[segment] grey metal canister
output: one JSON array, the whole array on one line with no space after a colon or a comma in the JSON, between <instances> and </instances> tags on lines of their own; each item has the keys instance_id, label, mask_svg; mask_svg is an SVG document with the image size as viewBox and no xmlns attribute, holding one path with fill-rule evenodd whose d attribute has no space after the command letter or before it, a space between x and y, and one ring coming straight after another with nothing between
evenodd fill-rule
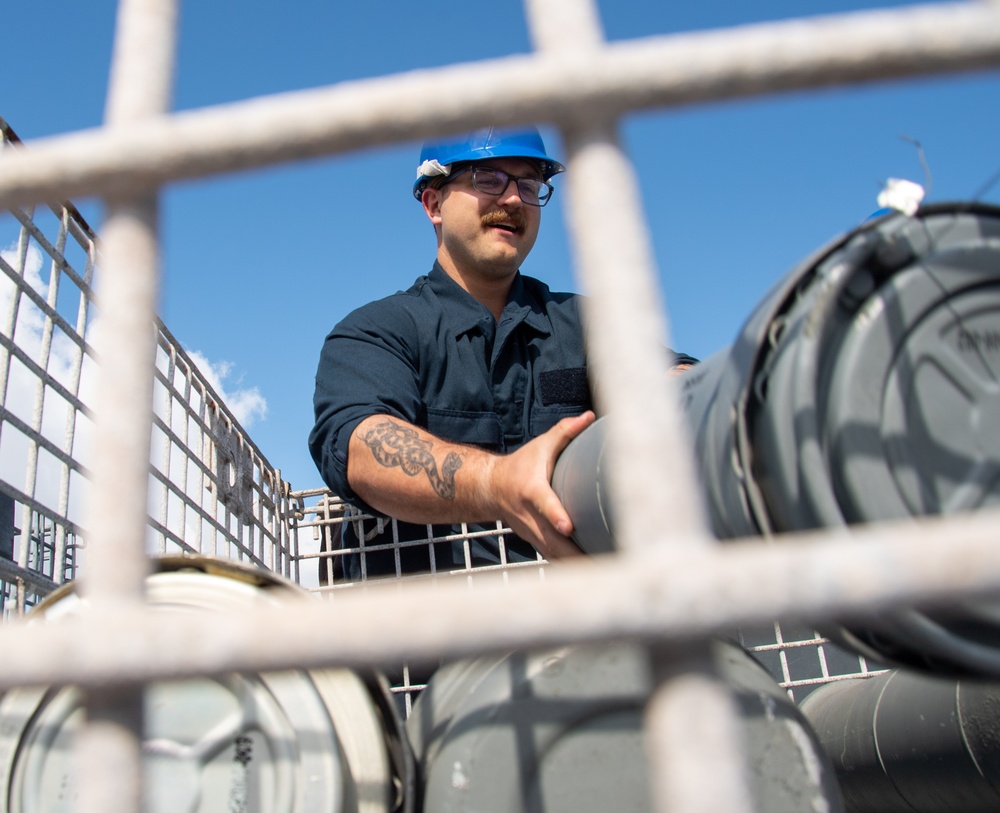
<instances>
[{"instance_id":1,"label":"grey metal canister","mask_svg":"<svg viewBox=\"0 0 1000 813\"><path fill-rule=\"evenodd\" d=\"M914 217L896 213L866 223L820 249L788 274L754 310L732 344L680 378L706 509L717 537L724 539L968 511L1000 502L1000 208L961 202L923 207ZM905 609L822 631L874 659L955 675L1000 675L1000 612L991 604L979 601L948 613ZM593 554L613 549L612 509L604 473L604 437L611 415L600 420L570 444L556 464L552 483L579 528L577 543Z\"/></svg>"},{"instance_id":2,"label":"grey metal canister","mask_svg":"<svg viewBox=\"0 0 1000 813\"><path fill-rule=\"evenodd\" d=\"M639 813L650 810L651 767L643 741L643 710L653 688L644 647L623 643L598 646L570 646L548 651L491 656L449 664L435 674L417 701L407 725L421 780L423 810L438 813L463 813L488 810L492 813L604 813L614 809ZM712 645L719 676L732 691L738 705L744 736L749 795L759 813L800 813L805 810L837 813L843 809L832 767L795 704L759 664L734 643L718 641Z\"/></svg>"},{"instance_id":3,"label":"grey metal canister","mask_svg":"<svg viewBox=\"0 0 1000 813\"><path fill-rule=\"evenodd\" d=\"M410 783L393 751L391 705L380 698L383 687L348 669L323 669L220 675L152 682L145 688L143 762L147 793L144 809L152 813L213 813L224 809L250 813L381 813L413 809L398 796ZM72 741L83 724L85 710L81 690L71 686L14 688L0 698L0 813L69 813L74 809L75 783ZM212 623L212 612L240 612L252 607L272 607L277 611L295 612L295 601L309 601L306 591L271 573L234 562L199 556L180 556L154 560L155 571L145 579L146 599L151 611L175 618L177 614L205 613L205 623ZM35 624L87 613L87 604L71 582L51 595L31 613Z\"/></svg>"}]
</instances>

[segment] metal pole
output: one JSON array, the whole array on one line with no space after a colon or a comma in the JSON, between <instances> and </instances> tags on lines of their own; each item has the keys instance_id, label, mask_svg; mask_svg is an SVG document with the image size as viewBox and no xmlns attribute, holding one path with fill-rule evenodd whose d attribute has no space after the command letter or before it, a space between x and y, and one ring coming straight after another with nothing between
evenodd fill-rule
<instances>
[{"instance_id":1,"label":"metal pole","mask_svg":"<svg viewBox=\"0 0 1000 813\"><path fill-rule=\"evenodd\" d=\"M87 573L80 590L92 603L127 613L140 604L148 565L144 549L152 406L158 256L156 194L151 192L135 197L108 197L102 272L97 296L103 337L95 423L96 448L93 493L89 509L90 536ZM143 694L141 687L92 688L85 697L87 720L76 742L80 810L89 813L133 813L142 809L141 753ZM176 9L173 0L120 0L106 116L107 127L111 129L160 115L168 111L172 80Z\"/></svg>"},{"instance_id":2,"label":"metal pole","mask_svg":"<svg viewBox=\"0 0 1000 813\"><path fill-rule=\"evenodd\" d=\"M618 141L616 120L588 113L571 118L563 127L568 163L568 219L582 284L589 297L584 315L587 319L589 363L599 405L609 416L610 489L620 524L622 555L638 557L662 539L647 532L656 526L667 529L665 544L699 548L709 543L678 401L668 384L667 341L668 327L634 169ZM655 687L647 714L647 745L653 776L652 799L661 813L745 813L748 796L744 785L735 706L725 686L714 677L707 642L699 641L680 647L650 646ZM536 48L547 56L580 59L602 47L603 37L595 4L578 0L527 0L526 7Z\"/></svg>"}]
</instances>

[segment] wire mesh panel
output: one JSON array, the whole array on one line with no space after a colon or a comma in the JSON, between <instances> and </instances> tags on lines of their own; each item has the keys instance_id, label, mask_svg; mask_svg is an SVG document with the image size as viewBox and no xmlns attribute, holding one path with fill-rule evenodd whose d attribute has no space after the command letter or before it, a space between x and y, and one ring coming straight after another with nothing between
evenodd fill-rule
<instances>
[{"instance_id":1,"label":"wire mesh panel","mask_svg":"<svg viewBox=\"0 0 1000 813\"><path fill-rule=\"evenodd\" d=\"M487 529L471 530L467 524L450 531L427 524L423 536L418 538L401 539L399 523L395 519L364 513L325 488L292 492L291 496L297 507L292 516L290 533L299 582L323 600L335 602L338 594L355 591L370 582L389 580L403 582L445 578L462 580L471 589L485 582L505 578L513 571L535 570L543 580L546 562L540 555L535 561L507 561L504 541L512 535L512 530L499 521ZM390 691L396 696L402 716L408 717L412 711L414 700L425 687L427 678L435 669L400 663L391 666L386 673ZM499 540L500 562L496 564L474 564L470 549L482 535ZM465 555L458 565L450 567L439 565L434 551L439 546L450 547L457 542ZM369 556L383 556L387 554L394 558L394 573L368 577L367 560ZM406 551L422 553L427 566L420 574L403 570L402 556ZM343 562L346 557L358 557L362 574L359 579L351 579L345 572ZM353 526L358 544L344 544L342 530L347 523Z\"/></svg>"},{"instance_id":2,"label":"wire mesh panel","mask_svg":"<svg viewBox=\"0 0 1000 813\"><path fill-rule=\"evenodd\" d=\"M97 236L79 211L70 204L14 209L0 213L0 494L0 599L4 613L22 612L60 584L75 577L86 558L85 508L89 495L89 474L94 458L92 418L101 341L101 318L94 302L94 281L100 254ZM167 328L158 322L149 326L157 335L154 396L154 427L151 441L146 548L151 553L199 552L248 562L290 577L294 566L289 550L289 490ZM4 149L22 149L15 131L0 118Z\"/></svg>"},{"instance_id":3,"label":"wire mesh panel","mask_svg":"<svg viewBox=\"0 0 1000 813\"><path fill-rule=\"evenodd\" d=\"M292 519L293 536L297 539L295 560L300 563L300 582L323 595L357 586L360 582L378 578L417 578L447 574L455 577L526 568L541 568L546 562L540 555L535 561L521 562L507 561L505 542L513 532L500 521L484 529L475 529L463 524L452 532L443 532L439 526L427 525L421 537L402 539L395 519L362 512L325 488L293 492L291 496L299 505ZM485 536L498 540L499 560L497 564L473 564L469 546L477 539ZM387 553L395 559L395 566L391 573L369 576L366 563L369 556ZM438 545L460 544L465 554L457 565L447 566L439 563L434 551ZM400 562L402 551L422 550L427 565L418 573L405 569ZM361 578L353 580L346 576L341 562L346 556L360 559ZM352 525L358 544L343 544L342 527L348 524Z\"/></svg>"},{"instance_id":4,"label":"wire mesh panel","mask_svg":"<svg viewBox=\"0 0 1000 813\"><path fill-rule=\"evenodd\" d=\"M791 623L776 623L740 628L737 639L770 673L796 702L800 702L817 686L850 678L869 677L887 671L882 665L872 663L862 655L848 652L804 625Z\"/></svg>"},{"instance_id":5,"label":"wire mesh panel","mask_svg":"<svg viewBox=\"0 0 1000 813\"><path fill-rule=\"evenodd\" d=\"M93 350L84 339L93 320L93 279L96 256L95 237L74 208L39 206L0 213L0 372L0 485L2 494L4 540L0 548L4 569L1 575L4 614L30 606L59 583L74 576L83 550L79 530L85 487L90 425L85 366L93 363ZM1 119L4 149L16 149L17 137Z\"/></svg>"},{"instance_id":6,"label":"wire mesh panel","mask_svg":"<svg viewBox=\"0 0 1000 813\"><path fill-rule=\"evenodd\" d=\"M435 544L453 542L454 536L435 536L432 526L427 526L427 539L400 542L396 520L363 513L323 488L293 492L291 496L297 505L292 522L292 538L296 540L294 556L302 584L324 599L334 600L338 592L356 589L368 580L352 581L345 577L340 562L344 557L388 549L396 551L410 547L422 547L432 551ZM839 680L883 674L885 667L835 644L807 625L777 621L741 627L731 637L753 655L794 701L802 701L814 687ZM432 577L465 578L471 587L477 576L485 578L491 572L503 573L514 569L535 568L542 579L547 562L540 558L537 562L479 566L467 561L464 567L446 571L432 568L425 574L396 573L392 578L414 580ZM400 696L404 714L409 715L414 700L425 685L426 670L418 672L401 665L392 675L392 691ZM355 547L341 545L341 527L346 523L355 523L359 539L378 542L370 547L366 541ZM511 530L498 523L498 534L509 535ZM476 536L472 534L461 537L467 546Z\"/></svg>"},{"instance_id":7,"label":"wire mesh panel","mask_svg":"<svg viewBox=\"0 0 1000 813\"><path fill-rule=\"evenodd\" d=\"M288 486L264 457L167 329L161 325L159 331L154 398L154 415L151 451L150 520L151 543L158 554L181 551L209 554L251 563L288 577L293 577L293 561L290 555L289 516L292 506Z\"/></svg>"}]
</instances>

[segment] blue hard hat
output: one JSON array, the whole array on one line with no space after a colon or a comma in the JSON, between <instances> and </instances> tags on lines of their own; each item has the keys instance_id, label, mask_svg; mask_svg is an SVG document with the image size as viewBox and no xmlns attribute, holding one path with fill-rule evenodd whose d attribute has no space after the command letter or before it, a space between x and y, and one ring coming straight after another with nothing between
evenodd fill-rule
<instances>
[{"instance_id":1,"label":"blue hard hat","mask_svg":"<svg viewBox=\"0 0 1000 813\"><path fill-rule=\"evenodd\" d=\"M881 207L866 217L861 223L867 223L879 219L888 214L896 213L898 210L888 207Z\"/></svg>"},{"instance_id":2,"label":"blue hard hat","mask_svg":"<svg viewBox=\"0 0 1000 813\"><path fill-rule=\"evenodd\" d=\"M451 166L459 162L466 162L492 158L511 157L531 159L540 163L543 177L547 180L556 174L565 171L565 167L547 155L541 135L535 127L512 129L488 127L445 140L428 141L423 146L417 171L417 178L413 186L414 197L419 201L423 190L432 177L449 174Z\"/></svg>"}]
</instances>

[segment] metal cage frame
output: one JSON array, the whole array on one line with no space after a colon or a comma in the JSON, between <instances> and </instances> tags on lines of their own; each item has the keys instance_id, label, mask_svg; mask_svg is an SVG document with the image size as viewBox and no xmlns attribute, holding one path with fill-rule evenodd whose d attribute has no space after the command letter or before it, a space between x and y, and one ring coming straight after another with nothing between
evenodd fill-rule
<instances>
[{"instance_id":1,"label":"metal cage frame","mask_svg":"<svg viewBox=\"0 0 1000 813\"><path fill-rule=\"evenodd\" d=\"M0 647L20 653L0 674L0 687L75 683L86 691L87 721L77 742L80 812L131 813L141 809L141 702L144 683L153 679L278 668L386 664L417 656L451 657L517 647L630 638L648 643L658 687L647 704L646 731L658 811L748 811L733 706L708 665L706 637L734 627L791 618L823 618L909 603L944 601L1000 589L993 513L833 532L796 534L775 545L759 539L722 547L712 538L700 513L676 394L650 354L614 355L614 346L653 347L667 332L634 172L617 138L617 120L633 111L827 86L1000 66L1000 4L988 1L917 6L616 43L605 43L594 4L585 0L525 0L534 51L529 55L360 81L185 113L168 114L176 18L175 0L121 0L105 126L51 138L0 154L0 209L13 209L83 195L101 195L107 204L100 286L105 336L93 414L96 455L86 507L87 567L80 584L93 609L87 616L39 626L18 618L0 629ZM593 294L591 362L602 401L621 418L611 442L611 483L621 522L622 551L604 562L578 561L538 573L503 572L502 578L477 580L474 596L463 579L423 580L337 592L335 600L305 602L293 615L251 611L205 624L197 618L164 621L143 606L142 585L148 570L146 539L151 431L159 424L153 398L158 343L153 305L158 282L156 216L158 188L178 179L238 171L409 140L475 126L489 120L499 124L546 122L559 129L567 154L568 217L580 281ZM668 484L666 504L642 500L651 484ZM498 112L490 89L502 87L507 104ZM248 559L266 561L266 554L246 545ZM439 622L459 614L466 622L459 628ZM169 360L167 380L182 363Z\"/></svg>"}]
</instances>

